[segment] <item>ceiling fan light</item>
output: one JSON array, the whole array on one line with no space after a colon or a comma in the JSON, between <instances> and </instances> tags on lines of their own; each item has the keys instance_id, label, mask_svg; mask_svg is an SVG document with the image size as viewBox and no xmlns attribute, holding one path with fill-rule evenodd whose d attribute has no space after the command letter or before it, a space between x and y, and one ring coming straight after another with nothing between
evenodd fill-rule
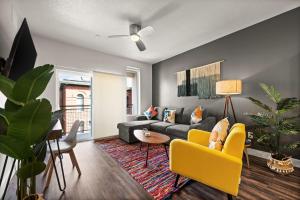
<instances>
[{"instance_id":1,"label":"ceiling fan light","mask_svg":"<svg viewBox=\"0 0 300 200\"><path fill-rule=\"evenodd\" d=\"M132 34L130 37L132 41L136 42L140 40L140 36L136 34Z\"/></svg>"}]
</instances>

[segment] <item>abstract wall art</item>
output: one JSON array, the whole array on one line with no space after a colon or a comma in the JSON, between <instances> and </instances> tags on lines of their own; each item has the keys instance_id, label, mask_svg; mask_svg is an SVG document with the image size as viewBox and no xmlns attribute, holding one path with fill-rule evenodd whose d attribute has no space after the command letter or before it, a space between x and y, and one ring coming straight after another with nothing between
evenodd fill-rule
<instances>
[{"instance_id":1,"label":"abstract wall art","mask_svg":"<svg viewBox=\"0 0 300 200\"><path fill-rule=\"evenodd\" d=\"M222 60L217 62L213 63L183 71L177 72L177 87L178 91L177 95L178 97L187 96L197 96L201 99L207 99L216 98L217 96L215 91L216 83L216 82L220 80L220 74L221 76L220 69Z\"/></svg>"}]
</instances>

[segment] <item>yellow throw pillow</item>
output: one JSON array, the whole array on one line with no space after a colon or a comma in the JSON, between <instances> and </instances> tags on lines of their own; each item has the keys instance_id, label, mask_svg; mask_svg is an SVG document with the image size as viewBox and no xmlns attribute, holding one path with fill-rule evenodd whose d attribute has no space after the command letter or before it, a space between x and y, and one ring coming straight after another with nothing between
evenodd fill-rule
<instances>
[{"instance_id":1,"label":"yellow throw pillow","mask_svg":"<svg viewBox=\"0 0 300 200\"><path fill-rule=\"evenodd\" d=\"M203 111L202 107L201 106L197 106L191 115L191 124L199 123L202 119Z\"/></svg>"},{"instance_id":2,"label":"yellow throw pillow","mask_svg":"<svg viewBox=\"0 0 300 200\"><path fill-rule=\"evenodd\" d=\"M223 118L225 119L220 120L214 127L210 135L209 140L209 148L214 149L221 151L225 142L227 135L228 128L229 126L229 122L227 118Z\"/></svg>"}]
</instances>

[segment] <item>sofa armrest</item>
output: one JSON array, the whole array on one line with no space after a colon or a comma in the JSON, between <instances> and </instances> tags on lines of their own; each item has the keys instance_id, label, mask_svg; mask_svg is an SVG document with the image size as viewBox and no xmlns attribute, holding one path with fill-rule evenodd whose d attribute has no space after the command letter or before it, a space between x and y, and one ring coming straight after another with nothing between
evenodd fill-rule
<instances>
[{"instance_id":1,"label":"sofa armrest","mask_svg":"<svg viewBox=\"0 0 300 200\"><path fill-rule=\"evenodd\" d=\"M242 160L235 157L213 149L194 143L183 140L178 139L174 139L170 144L170 170L176 173L200 182L235 196L238 194L238 187L239 185L242 167Z\"/></svg>"},{"instance_id":2,"label":"sofa armrest","mask_svg":"<svg viewBox=\"0 0 300 200\"><path fill-rule=\"evenodd\" d=\"M210 132L200 130L196 129L191 129L188 133L188 141L196 143L204 146L208 146L209 142Z\"/></svg>"},{"instance_id":3,"label":"sofa armrest","mask_svg":"<svg viewBox=\"0 0 300 200\"><path fill-rule=\"evenodd\" d=\"M190 125L190 129L197 129L207 131L211 132L210 131L212 130L216 123L216 117L211 116L209 117L208 117L203 120L199 123L194 124Z\"/></svg>"},{"instance_id":4,"label":"sofa armrest","mask_svg":"<svg viewBox=\"0 0 300 200\"><path fill-rule=\"evenodd\" d=\"M137 115L136 118L137 121L146 120L148 120L146 116L144 115Z\"/></svg>"}]
</instances>

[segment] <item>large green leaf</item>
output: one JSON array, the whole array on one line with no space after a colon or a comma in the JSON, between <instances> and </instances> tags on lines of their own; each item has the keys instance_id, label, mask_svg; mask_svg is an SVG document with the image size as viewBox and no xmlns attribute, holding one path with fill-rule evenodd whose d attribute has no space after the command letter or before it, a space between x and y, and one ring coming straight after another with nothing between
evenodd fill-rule
<instances>
[{"instance_id":1,"label":"large green leaf","mask_svg":"<svg viewBox=\"0 0 300 200\"><path fill-rule=\"evenodd\" d=\"M38 161L42 161L42 163L45 159L47 151L47 147L46 140L43 140L42 142L36 145L34 145L33 150L35 156Z\"/></svg>"},{"instance_id":2,"label":"large green leaf","mask_svg":"<svg viewBox=\"0 0 300 200\"><path fill-rule=\"evenodd\" d=\"M280 94L273 86L269 86L263 83L260 83L260 86L265 92L268 96L274 103L278 103L281 99L281 95Z\"/></svg>"},{"instance_id":3,"label":"large green leaf","mask_svg":"<svg viewBox=\"0 0 300 200\"><path fill-rule=\"evenodd\" d=\"M48 100L43 99L41 100L35 100L27 104L18 111L12 118L7 131L7 135L26 142L27 144L32 145L39 142L41 139L47 132L49 128L51 117L51 106Z\"/></svg>"},{"instance_id":4,"label":"large green leaf","mask_svg":"<svg viewBox=\"0 0 300 200\"><path fill-rule=\"evenodd\" d=\"M0 90L6 97L10 97L12 93L15 83L13 80L11 80L0 74Z\"/></svg>"},{"instance_id":5,"label":"large green leaf","mask_svg":"<svg viewBox=\"0 0 300 200\"><path fill-rule=\"evenodd\" d=\"M33 154L33 153L30 148L23 140L19 140L9 136L1 135L0 136L0 153L7 155L13 158L20 159L26 159L32 156Z\"/></svg>"},{"instance_id":6,"label":"large green leaf","mask_svg":"<svg viewBox=\"0 0 300 200\"><path fill-rule=\"evenodd\" d=\"M0 108L0 117L4 119L8 126L9 124L9 123L11 120L14 114L14 112L11 112L6 110L2 108Z\"/></svg>"},{"instance_id":7,"label":"large green leaf","mask_svg":"<svg viewBox=\"0 0 300 200\"><path fill-rule=\"evenodd\" d=\"M5 120L1 117L0 118L0 135L6 135L7 127L8 126Z\"/></svg>"},{"instance_id":8,"label":"large green leaf","mask_svg":"<svg viewBox=\"0 0 300 200\"><path fill-rule=\"evenodd\" d=\"M24 104L21 105L13 103L11 100L7 99L5 103L5 110L12 112L15 112L19 110Z\"/></svg>"},{"instance_id":9,"label":"large green leaf","mask_svg":"<svg viewBox=\"0 0 300 200\"><path fill-rule=\"evenodd\" d=\"M4 109L0 108L0 118L4 119L4 120L8 126L9 123L9 118L6 113Z\"/></svg>"},{"instance_id":10,"label":"large green leaf","mask_svg":"<svg viewBox=\"0 0 300 200\"><path fill-rule=\"evenodd\" d=\"M45 89L47 85L53 74L52 69L53 71L53 65L46 65L35 68L21 76L16 82L15 86L12 92L12 95L13 99L19 102L26 103L40 96Z\"/></svg>"},{"instance_id":11,"label":"large green leaf","mask_svg":"<svg viewBox=\"0 0 300 200\"><path fill-rule=\"evenodd\" d=\"M272 112L271 106L270 108L268 105L267 105L258 100L255 99L251 97L246 97L256 105L268 111L268 112Z\"/></svg>"},{"instance_id":12,"label":"large green leaf","mask_svg":"<svg viewBox=\"0 0 300 200\"><path fill-rule=\"evenodd\" d=\"M294 98L284 98L280 100L277 105L277 110L281 112L282 113L295 108L299 106L300 106L300 99Z\"/></svg>"},{"instance_id":13,"label":"large green leaf","mask_svg":"<svg viewBox=\"0 0 300 200\"><path fill-rule=\"evenodd\" d=\"M19 169L17 173L17 176L22 179L26 179L37 175L44 171L44 170L46 166L43 162L37 161L36 161L26 164Z\"/></svg>"}]
</instances>

